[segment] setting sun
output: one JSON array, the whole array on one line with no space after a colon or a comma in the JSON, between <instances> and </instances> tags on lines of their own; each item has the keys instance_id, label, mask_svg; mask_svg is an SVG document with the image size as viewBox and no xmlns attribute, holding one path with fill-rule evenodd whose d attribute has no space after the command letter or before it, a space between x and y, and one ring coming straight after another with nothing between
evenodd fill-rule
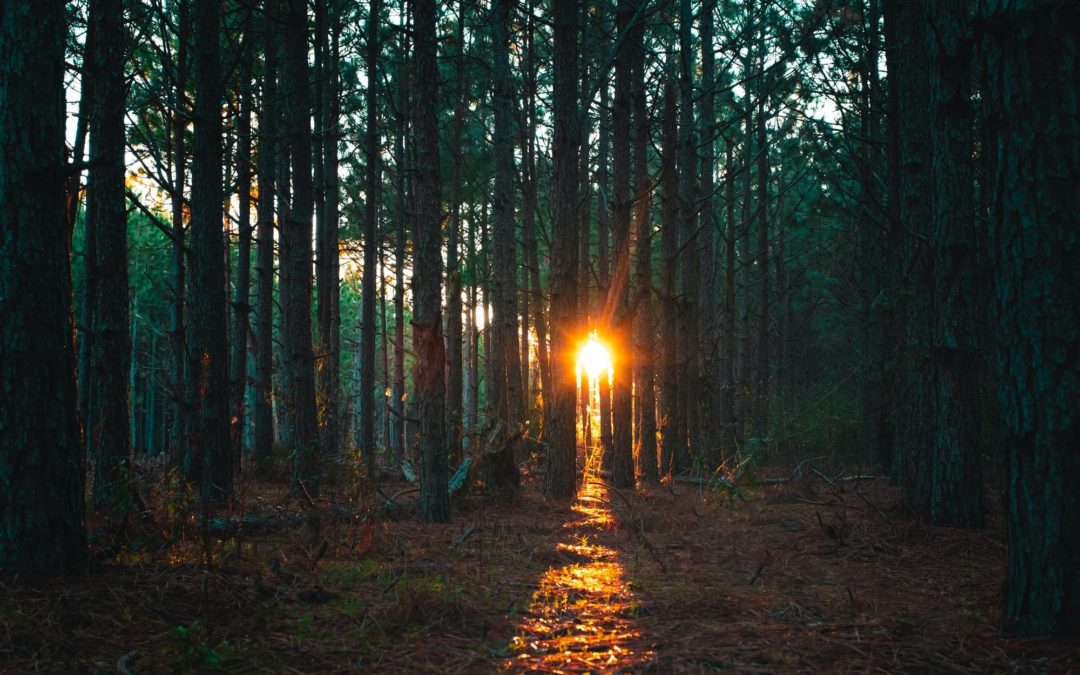
<instances>
[{"instance_id":1,"label":"setting sun","mask_svg":"<svg viewBox=\"0 0 1080 675\"><path fill-rule=\"evenodd\" d=\"M610 373L612 369L612 361L609 349L600 341L595 330L590 332L588 338L579 350L577 365L579 375L583 370L589 381L595 382L602 373Z\"/></svg>"}]
</instances>

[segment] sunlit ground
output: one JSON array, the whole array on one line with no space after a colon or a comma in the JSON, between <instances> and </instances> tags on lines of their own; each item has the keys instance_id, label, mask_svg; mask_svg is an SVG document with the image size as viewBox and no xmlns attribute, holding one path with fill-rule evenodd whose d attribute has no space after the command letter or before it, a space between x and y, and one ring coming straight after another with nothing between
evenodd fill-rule
<instances>
[{"instance_id":1,"label":"sunlit ground","mask_svg":"<svg viewBox=\"0 0 1080 675\"><path fill-rule=\"evenodd\" d=\"M516 655L503 664L509 670L559 673L582 672L605 672L633 669L651 662L654 656L636 625L637 602L627 581L619 550L600 543L614 538L617 522L610 509L608 491L598 480L599 456L598 452L587 452L584 483L573 507L574 517L563 524L564 540L556 546L565 563L550 569L542 576L528 611L524 615L511 646Z\"/></svg>"}]
</instances>

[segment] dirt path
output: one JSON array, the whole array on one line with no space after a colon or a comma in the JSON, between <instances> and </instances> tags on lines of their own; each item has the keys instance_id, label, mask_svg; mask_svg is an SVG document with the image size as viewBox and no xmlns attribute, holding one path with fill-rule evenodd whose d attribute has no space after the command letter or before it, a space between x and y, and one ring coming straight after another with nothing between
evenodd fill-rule
<instances>
[{"instance_id":1,"label":"dirt path","mask_svg":"<svg viewBox=\"0 0 1080 675\"><path fill-rule=\"evenodd\" d=\"M565 562L553 566L543 575L528 610L523 616L511 645L516 655L503 664L508 671L547 672L590 672L633 669L651 662L654 656L635 616L640 606L630 586L623 563L625 539L617 536L619 525L610 507L609 492L600 482L587 480L572 509L575 516L563 524L561 540L556 546L558 557Z\"/></svg>"}]
</instances>

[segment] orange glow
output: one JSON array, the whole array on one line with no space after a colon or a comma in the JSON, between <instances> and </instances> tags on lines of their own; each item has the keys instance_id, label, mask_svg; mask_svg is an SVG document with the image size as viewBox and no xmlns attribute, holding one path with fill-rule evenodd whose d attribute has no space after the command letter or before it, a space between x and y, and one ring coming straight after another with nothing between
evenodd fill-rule
<instances>
[{"instance_id":1,"label":"orange glow","mask_svg":"<svg viewBox=\"0 0 1080 675\"><path fill-rule=\"evenodd\" d=\"M593 330L579 350L577 362L578 378L583 371L590 382L596 383L602 374L606 373L610 375L612 371L612 361L611 354L606 345L601 342L595 330Z\"/></svg>"},{"instance_id":2,"label":"orange glow","mask_svg":"<svg viewBox=\"0 0 1080 675\"><path fill-rule=\"evenodd\" d=\"M557 545L557 552L566 563L551 568L541 577L528 612L511 644L514 655L503 664L506 669L515 671L560 673L575 672L615 672L641 669L654 663L655 653L638 627L635 616L638 603L627 580L618 549L602 544L613 542L611 532L619 526L610 508L608 489L594 477L599 466L599 452L586 459L585 479L573 509L575 515L563 525L567 539Z\"/></svg>"}]
</instances>

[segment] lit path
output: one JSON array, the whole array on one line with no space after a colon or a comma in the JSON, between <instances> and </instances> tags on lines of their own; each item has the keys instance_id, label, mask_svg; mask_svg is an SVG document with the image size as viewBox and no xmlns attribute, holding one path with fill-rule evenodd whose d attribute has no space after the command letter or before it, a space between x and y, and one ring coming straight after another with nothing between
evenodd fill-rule
<instances>
[{"instance_id":1,"label":"lit path","mask_svg":"<svg viewBox=\"0 0 1080 675\"><path fill-rule=\"evenodd\" d=\"M566 564L549 569L541 578L529 609L524 615L512 644L515 656L502 664L511 671L563 673L619 671L644 669L655 657L636 627L634 617L636 602L625 576L613 530L618 526L608 504L608 489L588 478L573 507L576 516L563 525L565 535L556 548Z\"/></svg>"}]
</instances>

